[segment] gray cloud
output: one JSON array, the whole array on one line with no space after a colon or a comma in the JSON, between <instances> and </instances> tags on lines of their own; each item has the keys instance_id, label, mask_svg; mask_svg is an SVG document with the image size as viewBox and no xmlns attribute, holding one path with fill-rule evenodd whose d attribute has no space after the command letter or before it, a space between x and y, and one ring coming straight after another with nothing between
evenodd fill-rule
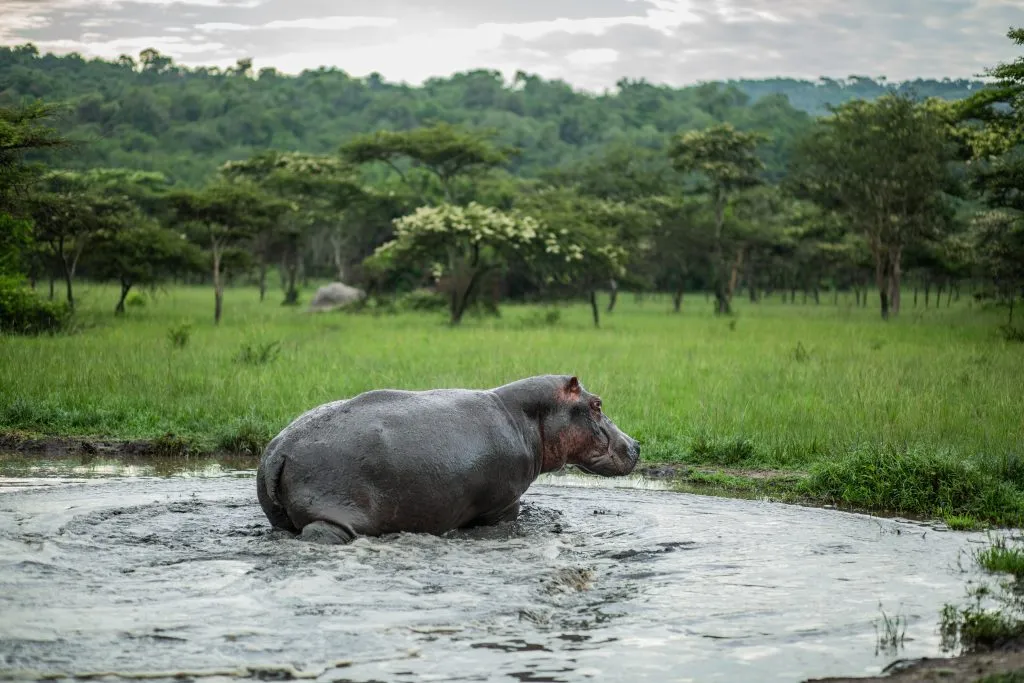
<instances>
[{"instance_id":1,"label":"gray cloud","mask_svg":"<svg viewBox=\"0 0 1024 683\"><path fill-rule=\"evenodd\" d=\"M600 90L625 77L678 85L703 80L781 76L810 78L859 74L901 80L914 77L973 76L986 67L1016 56L1005 34L1010 25L1021 20L1020 0L863 0L854 4L839 0L523 0L490 4L473 0L2 0L5 8L0 40L6 44L34 41L42 50L114 57L153 46L185 64L225 64L241 57L253 57L257 67L274 65L288 72L333 65L359 75L378 70L389 79L413 82L474 68L500 69L510 77L517 69L564 79L580 87Z\"/></svg>"}]
</instances>

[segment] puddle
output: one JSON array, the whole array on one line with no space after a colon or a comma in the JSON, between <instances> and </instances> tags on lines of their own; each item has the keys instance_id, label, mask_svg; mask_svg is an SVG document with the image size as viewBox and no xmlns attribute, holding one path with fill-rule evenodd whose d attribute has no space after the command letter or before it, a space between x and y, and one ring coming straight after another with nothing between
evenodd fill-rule
<instances>
[{"instance_id":1,"label":"puddle","mask_svg":"<svg viewBox=\"0 0 1024 683\"><path fill-rule=\"evenodd\" d=\"M943 603L961 599L967 576L958 569L959 554L985 536L941 531L908 522L758 501L707 497L658 490L662 483L641 478L601 479L565 473L546 477L525 494L523 515L516 523L435 536L403 534L336 547L312 546L271 533L255 497L254 472L235 463L194 461L176 472L165 463L68 462L52 463L0 461L0 671L54 676L102 672L195 677L205 680L306 678L323 681L578 681L589 680L798 681L812 676L876 674L895 658L939 656L938 615ZM894 656L875 653L879 607L907 618L906 647Z\"/></svg>"}]
</instances>

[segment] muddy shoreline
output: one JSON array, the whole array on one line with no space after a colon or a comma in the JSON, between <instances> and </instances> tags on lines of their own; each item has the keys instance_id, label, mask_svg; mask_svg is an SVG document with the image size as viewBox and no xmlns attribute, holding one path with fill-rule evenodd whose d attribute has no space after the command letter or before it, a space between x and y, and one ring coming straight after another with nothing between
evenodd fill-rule
<instances>
[{"instance_id":1,"label":"muddy shoreline","mask_svg":"<svg viewBox=\"0 0 1024 683\"><path fill-rule=\"evenodd\" d=\"M259 461L257 456L219 451L194 451L173 440L116 440L74 437L51 437L8 433L0 435L0 453L55 461L107 459L128 463L135 461L218 461L238 469L253 469ZM974 682L995 674L1024 672L1024 640L1010 643L997 651L944 658L933 658L894 661L882 675L870 677L841 677L806 679L806 683L847 683L881 681L904 683L941 680L956 683ZM643 478L679 483L681 490L694 490L686 481L695 474L721 474L755 482L797 481L802 473L691 466L684 463L642 463L634 472ZM730 496L727 485L719 485L710 494ZM808 501L788 500L793 502L821 507L830 507ZM740 496L745 492L733 491Z\"/></svg>"}]
</instances>

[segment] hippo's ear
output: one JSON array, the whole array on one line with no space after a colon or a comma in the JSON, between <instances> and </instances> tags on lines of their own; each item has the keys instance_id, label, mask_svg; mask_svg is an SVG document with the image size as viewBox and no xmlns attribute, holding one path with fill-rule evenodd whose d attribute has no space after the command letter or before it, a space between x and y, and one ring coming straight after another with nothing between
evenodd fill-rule
<instances>
[{"instance_id":1,"label":"hippo's ear","mask_svg":"<svg viewBox=\"0 0 1024 683\"><path fill-rule=\"evenodd\" d=\"M573 375L568 381L565 388L566 391L571 394L577 395L581 392L581 387L577 377Z\"/></svg>"}]
</instances>

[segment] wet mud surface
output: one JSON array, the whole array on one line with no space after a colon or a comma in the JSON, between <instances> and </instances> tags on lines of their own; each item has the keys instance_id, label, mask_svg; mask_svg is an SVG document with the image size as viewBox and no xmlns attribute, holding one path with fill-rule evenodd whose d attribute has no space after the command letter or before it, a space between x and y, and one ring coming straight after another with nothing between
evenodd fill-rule
<instances>
[{"instance_id":1,"label":"wet mud surface","mask_svg":"<svg viewBox=\"0 0 1024 683\"><path fill-rule=\"evenodd\" d=\"M207 680L303 678L326 681L567 681L602 680L703 681L798 681L813 677L877 674L894 659L941 655L936 623L943 603L960 599L968 576L959 567L960 554L985 537L932 529L919 524L756 501L716 498L642 489L536 484L524 497L524 514L514 523L435 537L403 534L335 547L311 546L270 530L256 499L253 472L224 472L212 477L136 477L8 480L0 490L0 673L70 678L118 671L122 677L180 675ZM880 608L907 618L905 648L898 653L876 652Z\"/></svg>"}]
</instances>

